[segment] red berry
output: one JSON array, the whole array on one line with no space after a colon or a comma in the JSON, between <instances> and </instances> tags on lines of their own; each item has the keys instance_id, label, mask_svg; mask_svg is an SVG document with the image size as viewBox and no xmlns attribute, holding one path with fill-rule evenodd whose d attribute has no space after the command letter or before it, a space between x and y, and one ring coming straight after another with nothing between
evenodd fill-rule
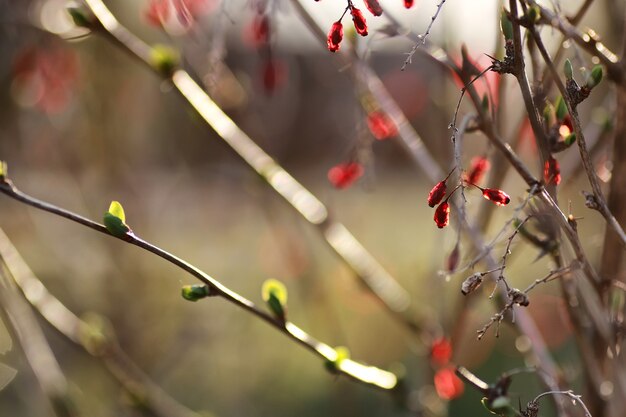
<instances>
[{"instance_id":1,"label":"red berry","mask_svg":"<svg viewBox=\"0 0 626 417\"><path fill-rule=\"evenodd\" d=\"M414 2L414 0L404 0L404 4L405 8L409 9L410 8L413 6Z\"/></svg>"},{"instance_id":2,"label":"red berry","mask_svg":"<svg viewBox=\"0 0 626 417\"><path fill-rule=\"evenodd\" d=\"M256 15L252 23L252 36L253 40L256 45L260 45L268 42L270 33L270 26L269 19L267 15L263 14L264 15Z\"/></svg>"},{"instance_id":3,"label":"red berry","mask_svg":"<svg viewBox=\"0 0 626 417\"><path fill-rule=\"evenodd\" d=\"M429 206L433 207L441 202L446 193L447 188L446 184L446 180L442 180L433 187L429 193L427 201Z\"/></svg>"},{"instance_id":4,"label":"red berry","mask_svg":"<svg viewBox=\"0 0 626 417\"><path fill-rule=\"evenodd\" d=\"M468 174L466 176L466 182L473 184L478 184L484 175L490 168L490 164L489 160L484 157L474 157L471 162L471 167Z\"/></svg>"},{"instance_id":5,"label":"red berry","mask_svg":"<svg viewBox=\"0 0 626 417\"><path fill-rule=\"evenodd\" d=\"M328 48L331 52L335 52L339 50L341 42L343 38L343 27L342 22L338 21L333 23L327 37L327 44Z\"/></svg>"},{"instance_id":6,"label":"red berry","mask_svg":"<svg viewBox=\"0 0 626 417\"><path fill-rule=\"evenodd\" d=\"M378 1L379 0L364 0L366 7L374 16L378 16L382 15L383 11L383 10Z\"/></svg>"},{"instance_id":7,"label":"red berry","mask_svg":"<svg viewBox=\"0 0 626 417\"><path fill-rule=\"evenodd\" d=\"M509 195L502 191L503 190L486 188L482 190L484 198L491 201L497 205L503 206L509 203L510 199Z\"/></svg>"},{"instance_id":8,"label":"red berry","mask_svg":"<svg viewBox=\"0 0 626 417\"><path fill-rule=\"evenodd\" d=\"M339 164L331 168L328 172L328 179L335 188L342 189L346 188L356 181L359 178L363 175L364 170L361 164L354 162L346 163Z\"/></svg>"},{"instance_id":9,"label":"red berry","mask_svg":"<svg viewBox=\"0 0 626 417\"><path fill-rule=\"evenodd\" d=\"M452 368L446 368L438 371L437 372L434 377L434 382L437 393L443 400L450 400L456 398L462 394L464 390L464 384L457 376Z\"/></svg>"},{"instance_id":10,"label":"red berry","mask_svg":"<svg viewBox=\"0 0 626 417\"><path fill-rule=\"evenodd\" d=\"M443 337L434 341L431 346L430 356L432 361L438 365L443 366L448 364L451 358L452 352L452 347L450 341Z\"/></svg>"},{"instance_id":11,"label":"red berry","mask_svg":"<svg viewBox=\"0 0 626 417\"><path fill-rule=\"evenodd\" d=\"M367 124L372 134L376 139L380 140L384 140L392 137L398 134L397 128L393 122L385 113L378 111L374 111L367 116Z\"/></svg>"},{"instance_id":12,"label":"red berry","mask_svg":"<svg viewBox=\"0 0 626 417\"><path fill-rule=\"evenodd\" d=\"M545 161L544 170L544 178L546 183L552 183L556 185L560 184L561 180L560 170L560 166L557 160L551 155L548 160Z\"/></svg>"},{"instance_id":13,"label":"red berry","mask_svg":"<svg viewBox=\"0 0 626 417\"><path fill-rule=\"evenodd\" d=\"M367 36L368 32L366 31L368 30L366 21L361 11L357 7L352 6L350 10L355 28L358 34L362 36Z\"/></svg>"},{"instance_id":14,"label":"red berry","mask_svg":"<svg viewBox=\"0 0 626 417\"><path fill-rule=\"evenodd\" d=\"M450 209L449 204L446 200L436 208L434 216L434 220L438 227L439 228L443 228L449 224L450 215Z\"/></svg>"}]
</instances>

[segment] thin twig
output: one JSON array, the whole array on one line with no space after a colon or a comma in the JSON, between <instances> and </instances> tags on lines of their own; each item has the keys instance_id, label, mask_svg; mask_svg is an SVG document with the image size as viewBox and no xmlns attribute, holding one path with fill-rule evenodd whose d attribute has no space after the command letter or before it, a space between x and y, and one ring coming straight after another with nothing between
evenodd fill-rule
<instances>
[{"instance_id":1,"label":"thin twig","mask_svg":"<svg viewBox=\"0 0 626 417\"><path fill-rule=\"evenodd\" d=\"M177 90L216 133L308 222L320 230L325 240L353 271L366 288L380 300L385 308L412 332L417 334L421 324L416 322L408 312L410 304L410 295L357 240L344 225L334 220L322 202L294 178L261 148L244 132L238 126L184 70L177 68L168 73L157 72L172 82ZM152 59L152 48L126 29L109 10L101 0L84 0L97 20L95 32L104 34L132 56L155 69Z\"/></svg>"},{"instance_id":2,"label":"thin twig","mask_svg":"<svg viewBox=\"0 0 626 417\"><path fill-rule=\"evenodd\" d=\"M59 216L80 224L99 232L113 237L146 250L184 270L208 286L212 294L223 298L255 316L285 334L293 341L305 347L326 361L335 362L337 358L337 354L334 348L317 340L292 323L283 321L270 315L257 307L253 302L233 291L198 268L180 258L142 239L133 233L128 233L122 236L114 236L102 225L72 212L43 201L33 198L19 190L6 178L5 181L0 183L0 191L6 195L33 207ZM364 365L346 358L337 364L337 371L359 382L385 390L393 389L397 383L397 379L394 374L371 366Z\"/></svg>"},{"instance_id":3,"label":"thin twig","mask_svg":"<svg viewBox=\"0 0 626 417\"><path fill-rule=\"evenodd\" d=\"M34 274L4 232L0 228L0 259L10 273L11 278L20 289L26 299L47 322L61 334L74 343L80 346L88 353L103 362L111 374L124 388L134 398L140 399L142 407L147 408L158 417L200 417L199 415L177 402L152 381L147 376L128 356L118 344L114 335L107 332L103 334L92 329L92 325L81 319L49 292L45 286ZM103 338L95 339L93 335L97 334Z\"/></svg>"},{"instance_id":4,"label":"thin twig","mask_svg":"<svg viewBox=\"0 0 626 417\"><path fill-rule=\"evenodd\" d=\"M442 9L444 4L447 0L441 0L437 7L435 14L431 18L431 20L426 30L423 34L417 36L419 40L413 45L410 51L406 54L407 56L401 68L402 72L410 64L412 63L412 59L414 55L419 48L424 45L434 23Z\"/></svg>"}]
</instances>

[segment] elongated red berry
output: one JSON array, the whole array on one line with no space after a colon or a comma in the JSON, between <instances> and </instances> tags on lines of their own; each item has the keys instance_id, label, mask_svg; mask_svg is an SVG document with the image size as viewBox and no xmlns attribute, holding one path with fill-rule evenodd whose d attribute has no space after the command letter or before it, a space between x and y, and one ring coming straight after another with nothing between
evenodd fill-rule
<instances>
[{"instance_id":1,"label":"elongated red berry","mask_svg":"<svg viewBox=\"0 0 626 417\"><path fill-rule=\"evenodd\" d=\"M510 202L510 198L508 194L507 194L501 190L496 189L487 188L482 190L483 196L486 199L500 206L504 206Z\"/></svg>"},{"instance_id":2,"label":"elongated red berry","mask_svg":"<svg viewBox=\"0 0 626 417\"><path fill-rule=\"evenodd\" d=\"M257 45L263 44L268 42L270 33L270 25L268 16L263 14L264 15L256 15L252 23L252 34L254 42Z\"/></svg>"},{"instance_id":3,"label":"elongated red berry","mask_svg":"<svg viewBox=\"0 0 626 417\"><path fill-rule=\"evenodd\" d=\"M362 36L367 36L368 32L367 24L365 19L361 11L357 7L352 6L350 10L355 28L358 34Z\"/></svg>"},{"instance_id":4,"label":"elongated red berry","mask_svg":"<svg viewBox=\"0 0 626 417\"><path fill-rule=\"evenodd\" d=\"M447 190L446 181L445 179L438 183L433 187L429 193L427 201L429 206L433 207L441 202L445 195Z\"/></svg>"},{"instance_id":5,"label":"elongated red berry","mask_svg":"<svg viewBox=\"0 0 626 417\"><path fill-rule=\"evenodd\" d=\"M383 112L379 111L375 111L368 114L367 119L367 124L369 129L374 137L378 140L384 140L396 136L398 133L397 128L393 121Z\"/></svg>"},{"instance_id":6,"label":"elongated red berry","mask_svg":"<svg viewBox=\"0 0 626 417\"><path fill-rule=\"evenodd\" d=\"M434 220L438 227L439 228L443 228L449 224L449 219L450 207L448 202L444 201L436 208L434 216Z\"/></svg>"},{"instance_id":7,"label":"elongated red berry","mask_svg":"<svg viewBox=\"0 0 626 417\"><path fill-rule=\"evenodd\" d=\"M439 397L445 400L451 400L461 395L464 390L464 385L462 380L457 377L453 368L451 367L438 370L434 377L434 382L435 388Z\"/></svg>"},{"instance_id":8,"label":"elongated red berry","mask_svg":"<svg viewBox=\"0 0 626 417\"><path fill-rule=\"evenodd\" d=\"M451 358L452 354L452 347L450 342L446 337L442 337L437 339L432 343L430 353L431 360L436 364L440 366L444 366L448 364Z\"/></svg>"},{"instance_id":9,"label":"elongated red berry","mask_svg":"<svg viewBox=\"0 0 626 417\"><path fill-rule=\"evenodd\" d=\"M414 2L414 0L404 0L404 4L405 8L409 9L410 8L413 6Z\"/></svg>"},{"instance_id":10,"label":"elongated red berry","mask_svg":"<svg viewBox=\"0 0 626 417\"><path fill-rule=\"evenodd\" d=\"M378 0L364 0L366 7L374 16L378 16L382 15L383 11L383 10Z\"/></svg>"},{"instance_id":11,"label":"elongated red berry","mask_svg":"<svg viewBox=\"0 0 626 417\"><path fill-rule=\"evenodd\" d=\"M333 23L327 37L327 44L328 48L331 52L335 52L339 50L341 42L343 38L343 26L341 22L342 21L338 21Z\"/></svg>"},{"instance_id":12,"label":"elongated red berry","mask_svg":"<svg viewBox=\"0 0 626 417\"><path fill-rule=\"evenodd\" d=\"M489 160L484 157L474 157L471 162L471 166L469 172L466 177L466 182L473 184L478 184L481 180L484 175L490 168L490 164Z\"/></svg>"},{"instance_id":13,"label":"elongated red berry","mask_svg":"<svg viewBox=\"0 0 626 417\"><path fill-rule=\"evenodd\" d=\"M546 183L552 183L556 185L560 184L561 180L560 170L560 166L557 160L551 155L548 160L545 161L544 170L544 178Z\"/></svg>"},{"instance_id":14,"label":"elongated red berry","mask_svg":"<svg viewBox=\"0 0 626 417\"><path fill-rule=\"evenodd\" d=\"M348 187L363 175L364 170L361 164L354 162L350 162L348 163L341 163L331 168L328 172L328 179L335 188L339 189L343 189Z\"/></svg>"}]
</instances>

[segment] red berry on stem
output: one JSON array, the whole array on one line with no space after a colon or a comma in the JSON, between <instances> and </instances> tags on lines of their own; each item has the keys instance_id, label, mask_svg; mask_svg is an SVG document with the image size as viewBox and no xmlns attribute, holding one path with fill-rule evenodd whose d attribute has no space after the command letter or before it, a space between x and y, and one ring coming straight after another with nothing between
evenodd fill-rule
<instances>
[{"instance_id":1,"label":"red berry on stem","mask_svg":"<svg viewBox=\"0 0 626 417\"><path fill-rule=\"evenodd\" d=\"M552 183L556 185L560 184L561 180L560 170L560 166L557 160L551 155L548 160L545 161L544 170L544 178L546 183Z\"/></svg>"},{"instance_id":2,"label":"red berry on stem","mask_svg":"<svg viewBox=\"0 0 626 417\"><path fill-rule=\"evenodd\" d=\"M378 140L384 140L392 137L397 135L398 133L396 125L393 122L384 112L379 111L375 111L368 114L367 119L367 124L369 129L374 137Z\"/></svg>"},{"instance_id":3,"label":"red berry on stem","mask_svg":"<svg viewBox=\"0 0 626 417\"><path fill-rule=\"evenodd\" d=\"M443 228L449 224L450 215L449 217L450 211L450 207L448 202L444 201L436 208L434 216L434 220L438 227L439 228Z\"/></svg>"},{"instance_id":4,"label":"red berry on stem","mask_svg":"<svg viewBox=\"0 0 626 417\"><path fill-rule=\"evenodd\" d=\"M339 50L341 42L343 38L343 27L342 22L338 21L333 23L327 37L327 44L328 48L331 52L335 52Z\"/></svg>"},{"instance_id":5,"label":"red berry on stem","mask_svg":"<svg viewBox=\"0 0 626 417\"><path fill-rule=\"evenodd\" d=\"M378 16L382 15L383 11L383 10L378 1L379 0L364 0L364 2L367 8L374 16Z\"/></svg>"},{"instance_id":6,"label":"red berry on stem","mask_svg":"<svg viewBox=\"0 0 626 417\"><path fill-rule=\"evenodd\" d=\"M367 36L368 32L366 31L368 30L366 21L362 13L357 7L351 6L350 12L352 16L354 25L356 30L359 35L363 36Z\"/></svg>"},{"instance_id":7,"label":"red berry on stem","mask_svg":"<svg viewBox=\"0 0 626 417\"><path fill-rule=\"evenodd\" d=\"M364 170L361 164L354 162L346 163L339 164L331 168L328 172L328 179L335 188L339 189L343 189L348 187L363 175Z\"/></svg>"},{"instance_id":8,"label":"red berry on stem","mask_svg":"<svg viewBox=\"0 0 626 417\"><path fill-rule=\"evenodd\" d=\"M434 377L434 383L438 396L445 400L451 400L461 395L464 390L464 384L457 376L452 368L445 368L438 371L437 372Z\"/></svg>"},{"instance_id":9,"label":"red berry on stem","mask_svg":"<svg viewBox=\"0 0 626 417\"><path fill-rule=\"evenodd\" d=\"M452 355L452 347L450 341L444 337L442 337L434 341L431 346L430 355L432 361L438 365L443 366L449 363Z\"/></svg>"},{"instance_id":10,"label":"red berry on stem","mask_svg":"<svg viewBox=\"0 0 626 417\"><path fill-rule=\"evenodd\" d=\"M256 45L267 43L269 39L270 30L270 26L269 19L267 15L263 14L264 15L256 15L252 23L252 31L253 39Z\"/></svg>"},{"instance_id":11,"label":"red berry on stem","mask_svg":"<svg viewBox=\"0 0 626 417\"><path fill-rule=\"evenodd\" d=\"M466 182L473 184L478 184L484 175L490 168L490 163L488 159L484 157L476 157L472 159L471 166L469 172L466 176Z\"/></svg>"},{"instance_id":12,"label":"red berry on stem","mask_svg":"<svg viewBox=\"0 0 626 417\"><path fill-rule=\"evenodd\" d=\"M446 184L446 180L442 180L433 187L429 193L427 201L429 206L433 207L441 202L446 193L447 188Z\"/></svg>"},{"instance_id":13,"label":"red berry on stem","mask_svg":"<svg viewBox=\"0 0 626 417\"><path fill-rule=\"evenodd\" d=\"M414 0L404 0L404 4L405 8L409 9L410 8L413 6L414 2Z\"/></svg>"},{"instance_id":14,"label":"red berry on stem","mask_svg":"<svg viewBox=\"0 0 626 417\"><path fill-rule=\"evenodd\" d=\"M502 206L506 205L510 202L510 198L508 194L507 194L501 190L497 189L485 188L487 189L482 189L483 197L488 200L491 201L497 205Z\"/></svg>"}]
</instances>

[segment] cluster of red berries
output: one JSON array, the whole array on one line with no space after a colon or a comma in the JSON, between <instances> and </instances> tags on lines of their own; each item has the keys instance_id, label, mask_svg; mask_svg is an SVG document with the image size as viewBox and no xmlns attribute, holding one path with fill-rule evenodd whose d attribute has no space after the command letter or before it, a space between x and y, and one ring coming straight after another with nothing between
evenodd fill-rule
<instances>
[{"instance_id":1,"label":"cluster of red berries","mask_svg":"<svg viewBox=\"0 0 626 417\"><path fill-rule=\"evenodd\" d=\"M328 48L331 52L335 52L339 50L341 41L343 40L343 25L341 21L344 15L348 12L351 14L354 26L357 33L362 36L367 36L368 32L367 22L360 9L357 8L353 5L351 0L348 0L348 5L339 20L333 23L327 37L327 44ZM378 0L364 0L365 6L373 16L382 16L383 10ZM413 6L414 0L404 0L404 4L407 9Z\"/></svg>"},{"instance_id":2,"label":"cluster of red berries","mask_svg":"<svg viewBox=\"0 0 626 417\"><path fill-rule=\"evenodd\" d=\"M430 352L430 358L433 365L439 368L434 376L434 382L435 388L439 397L445 400L450 400L456 398L462 394L464 390L463 382L455 374L454 366L451 366L450 362L452 354L452 346L450 342L447 338L442 337L437 339L432 342Z\"/></svg>"},{"instance_id":3,"label":"cluster of red berries","mask_svg":"<svg viewBox=\"0 0 626 417\"><path fill-rule=\"evenodd\" d=\"M461 185L457 186L453 191L447 194L447 181L454 170L454 168L445 178L434 186L429 193L427 200L429 206L432 207L438 205L435 211L434 220L439 229L449 225L450 215L450 207L448 200ZM500 206L504 206L510 202L510 197L504 191L492 188L483 188L476 184L482 177L489 167L489 163L484 157L476 158L472 161L472 166L469 173L464 177L464 182L481 190L484 198Z\"/></svg>"}]
</instances>

